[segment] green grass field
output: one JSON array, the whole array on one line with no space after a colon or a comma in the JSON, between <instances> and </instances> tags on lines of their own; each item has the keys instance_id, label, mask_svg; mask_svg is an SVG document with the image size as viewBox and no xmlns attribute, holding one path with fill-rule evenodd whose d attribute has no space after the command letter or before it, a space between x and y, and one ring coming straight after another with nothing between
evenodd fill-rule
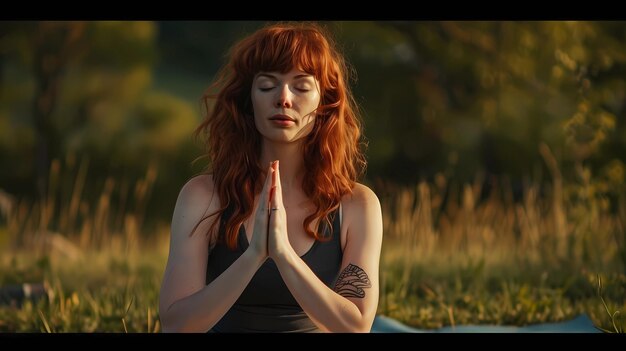
<instances>
[{"instance_id":1,"label":"green grass field","mask_svg":"<svg viewBox=\"0 0 626 351\"><path fill-rule=\"evenodd\" d=\"M451 201L443 202L444 183L433 184L422 183L413 188L394 189L381 196L385 236L381 261L381 295L378 312L419 328L436 328L448 325L478 324L519 325L567 320L585 312L602 330L623 332L626 307L626 256L624 227L626 212L623 196L619 200L619 211L613 213L593 204L539 199L535 187L526 189L523 203L515 203L495 192L486 200L478 202L479 186L468 184L454 193ZM111 179L95 204L84 203L74 181L72 194L59 201L51 198L39 205L20 201L0 223L0 285L45 282L49 288L48 298L18 306L0 306L0 332L159 332L158 291L167 256L169 228L164 223L148 237L141 236L143 197L155 176L149 172L128 192L135 197L133 203L123 214L110 210L111 194L122 189Z\"/></svg>"}]
</instances>

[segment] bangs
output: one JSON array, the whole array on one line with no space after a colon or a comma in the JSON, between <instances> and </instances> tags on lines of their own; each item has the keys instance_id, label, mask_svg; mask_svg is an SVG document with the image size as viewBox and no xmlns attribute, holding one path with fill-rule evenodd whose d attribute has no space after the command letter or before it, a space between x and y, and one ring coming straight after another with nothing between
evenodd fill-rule
<instances>
[{"instance_id":1,"label":"bangs","mask_svg":"<svg viewBox=\"0 0 626 351\"><path fill-rule=\"evenodd\" d=\"M250 55L245 61L250 64L249 68L249 72L254 75L261 71L286 73L295 68L312 75L318 79L323 76L328 60L326 56L328 52L328 45L326 41L320 34L310 30L305 29L281 28L274 28L268 31L262 32L256 46L251 50Z\"/></svg>"}]
</instances>

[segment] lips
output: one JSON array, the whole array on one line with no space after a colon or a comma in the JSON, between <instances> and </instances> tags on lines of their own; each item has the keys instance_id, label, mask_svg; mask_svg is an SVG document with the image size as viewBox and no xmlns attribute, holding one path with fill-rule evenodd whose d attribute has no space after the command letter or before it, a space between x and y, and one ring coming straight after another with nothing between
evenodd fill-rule
<instances>
[{"instance_id":1,"label":"lips","mask_svg":"<svg viewBox=\"0 0 626 351\"><path fill-rule=\"evenodd\" d=\"M269 119L272 120L289 121L295 122L295 119L287 115L281 114L276 114Z\"/></svg>"}]
</instances>

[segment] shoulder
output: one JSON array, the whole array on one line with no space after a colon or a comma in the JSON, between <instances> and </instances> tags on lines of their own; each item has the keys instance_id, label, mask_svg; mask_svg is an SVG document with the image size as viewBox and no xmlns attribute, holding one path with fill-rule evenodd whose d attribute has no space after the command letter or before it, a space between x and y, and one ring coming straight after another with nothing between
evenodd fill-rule
<instances>
[{"instance_id":1,"label":"shoulder","mask_svg":"<svg viewBox=\"0 0 626 351\"><path fill-rule=\"evenodd\" d=\"M191 197L194 197L194 195L208 195L209 193L213 193L213 176L210 174L200 174L188 180L182 188L180 192L182 196L183 195Z\"/></svg>"},{"instance_id":2,"label":"shoulder","mask_svg":"<svg viewBox=\"0 0 626 351\"><path fill-rule=\"evenodd\" d=\"M380 208L380 202L376 194L370 188L363 184L356 182L351 194L347 194L343 196L342 201L342 205L351 209L356 209L360 208L362 209L365 207L372 206Z\"/></svg>"},{"instance_id":3,"label":"shoulder","mask_svg":"<svg viewBox=\"0 0 626 351\"><path fill-rule=\"evenodd\" d=\"M214 183L213 178L211 174L201 174L193 177L187 181L184 185L182 189L184 190L205 191L213 190Z\"/></svg>"},{"instance_id":4,"label":"shoulder","mask_svg":"<svg viewBox=\"0 0 626 351\"><path fill-rule=\"evenodd\" d=\"M218 195L214 190L214 184L212 176L207 174L203 174L192 178L184 184L178 196L174 212L173 224L179 224L186 229L191 224L196 223L209 213L213 212L219 208L219 202Z\"/></svg>"},{"instance_id":5,"label":"shoulder","mask_svg":"<svg viewBox=\"0 0 626 351\"><path fill-rule=\"evenodd\" d=\"M208 174L203 174L194 177L187 181L183 186L180 192L179 196L179 200L183 200L184 202L195 201L199 201L202 199L207 199L207 196L213 195L214 189L214 184L212 175Z\"/></svg>"},{"instance_id":6,"label":"shoulder","mask_svg":"<svg viewBox=\"0 0 626 351\"><path fill-rule=\"evenodd\" d=\"M342 199L343 215L348 228L353 228L358 227L361 225L373 225L378 226L379 223L382 223L382 215L380 201L376 194L367 186L356 182L351 194L344 195Z\"/></svg>"}]
</instances>

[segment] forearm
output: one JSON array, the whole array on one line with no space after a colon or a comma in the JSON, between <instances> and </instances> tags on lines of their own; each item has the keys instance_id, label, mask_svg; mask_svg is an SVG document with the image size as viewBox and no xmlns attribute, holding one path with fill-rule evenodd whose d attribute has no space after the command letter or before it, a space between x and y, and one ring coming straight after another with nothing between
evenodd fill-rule
<instances>
[{"instance_id":1,"label":"forearm","mask_svg":"<svg viewBox=\"0 0 626 351\"><path fill-rule=\"evenodd\" d=\"M219 276L209 284L194 294L175 302L165 311L160 312L164 332L206 332L214 326L234 304L264 261L255 257L249 249L243 254L228 268Z\"/></svg>"},{"instance_id":2,"label":"forearm","mask_svg":"<svg viewBox=\"0 0 626 351\"><path fill-rule=\"evenodd\" d=\"M293 250L290 250L275 261L282 277L288 288L296 300L307 314L320 329L332 332L369 332L369 326L361 312L353 302L338 294L323 283L308 266Z\"/></svg>"}]
</instances>

